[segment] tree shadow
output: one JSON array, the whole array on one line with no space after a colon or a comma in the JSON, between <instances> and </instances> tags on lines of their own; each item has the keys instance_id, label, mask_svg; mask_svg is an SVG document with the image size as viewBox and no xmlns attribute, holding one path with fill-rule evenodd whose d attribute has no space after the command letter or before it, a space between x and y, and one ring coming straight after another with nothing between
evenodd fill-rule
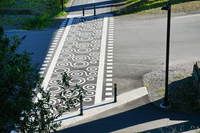
<instances>
[{"instance_id":1,"label":"tree shadow","mask_svg":"<svg viewBox=\"0 0 200 133\"><path fill-rule=\"evenodd\" d=\"M94 4L96 8L96 9L100 9L110 7L112 7L112 3L114 3L110 0L106 1L93 3L91 3L80 5L71 6L69 10L69 12L70 12L82 11L83 9L83 5L85 10L89 10L94 9ZM119 4L114 5L117 7L117 6L121 6L122 4L118 2L114 2Z\"/></svg>"},{"instance_id":2,"label":"tree shadow","mask_svg":"<svg viewBox=\"0 0 200 133\"><path fill-rule=\"evenodd\" d=\"M159 3L151 4L154 3L156 1L161 1L159 0L154 0L148 1L149 0L142 2L140 2L140 4L135 3L135 4L130 5L127 7L126 8L126 12L122 12L120 15L123 15L125 13L125 14L130 14L140 12L147 10L151 10L150 9L161 7L160 8L164 6L165 6L170 3L171 5L180 4L178 3L183 3L191 1L196 1L194 0L172 0L166 1ZM151 5L148 5L149 4ZM128 13L127 12L128 10Z\"/></svg>"}]
</instances>

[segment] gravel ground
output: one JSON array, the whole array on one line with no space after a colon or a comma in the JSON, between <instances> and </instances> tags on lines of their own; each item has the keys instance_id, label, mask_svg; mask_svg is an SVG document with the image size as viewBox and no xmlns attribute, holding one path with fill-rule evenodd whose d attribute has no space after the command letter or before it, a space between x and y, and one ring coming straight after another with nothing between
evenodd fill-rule
<instances>
[{"instance_id":1,"label":"gravel ground","mask_svg":"<svg viewBox=\"0 0 200 133\"><path fill-rule=\"evenodd\" d=\"M168 84L169 92L169 101L172 105L172 110L188 112L194 112L198 105L197 95L197 91L194 86L194 80L192 75L193 71L193 67L195 63L196 62L190 62L188 63L175 65L169 67L169 80ZM143 77L143 82L145 87L146 85L149 94L148 94L150 101L159 107L160 103L162 103L165 93L165 68L163 69L158 70L145 74Z\"/></svg>"}]
</instances>

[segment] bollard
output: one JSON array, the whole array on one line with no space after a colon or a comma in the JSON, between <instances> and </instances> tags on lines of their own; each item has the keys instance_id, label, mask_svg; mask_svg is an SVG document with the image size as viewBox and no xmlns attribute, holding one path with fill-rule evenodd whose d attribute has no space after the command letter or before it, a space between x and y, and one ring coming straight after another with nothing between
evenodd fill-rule
<instances>
[{"instance_id":1,"label":"bollard","mask_svg":"<svg viewBox=\"0 0 200 133\"><path fill-rule=\"evenodd\" d=\"M83 7L83 17L85 15L84 6Z\"/></svg>"},{"instance_id":2,"label":"bollard","mask_svg":"<svg viewBox=\"0 0 200 133\"><path fill-rule=\"evenodd\" d=\"M80 116L84 115L83 114L83 96L81 94L80 99Z\"/></svg>"},{"instance_id":3,"label":"bollard","mask_svg":"<svg viewBox=\"0 0 200 133\"><path fill-rule=\"evenodd\" d=\"M94 16L96 16L96 9L94 4Z\"/></svg>"},{"instance_id":4,"label":"bollard","mask_svg":"<svg viewBox=\"0 0 200 133\"><path fill-rule=\"evenodd\" d=\"M115 82L114 87L114 102L117 102L117 84Z\"/></svg>"}]
</instances>

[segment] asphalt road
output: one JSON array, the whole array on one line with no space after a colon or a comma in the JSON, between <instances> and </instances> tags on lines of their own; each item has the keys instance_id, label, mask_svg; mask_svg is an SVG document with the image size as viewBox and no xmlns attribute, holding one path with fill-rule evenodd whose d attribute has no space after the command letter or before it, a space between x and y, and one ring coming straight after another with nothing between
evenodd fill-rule
<instances>
[{"instance_id":1,"label":"asphalt road","mask_svg":"<svg viewBox=\"0 0 200 133\"><path fill-rule=\"evenodd\" d=\"M166 44L167 22L167 17L160 18L156 19L139 19L133 15L126 15L124 16L119 16L115 17L114 40L114 77L113 81L119 84L118 85L119 93L122 93L143 86L142 77L144 74L157 69L163 68L165 67L166 53ZM199 45L200 37L199 39L200 19L200 15L198 14L191 15L181 16L172 17L171 22L171 30L170 53L170 65L174 65L187 62L195 61L199 60L200 54L199 49Z\"/></svg>"},{"instance_id":2,"label":"asphalt road","mask_svg":"<svg viewBox=\"0 0 200 133\"><path fill-rule=\"evenodd\" d=\"M55 36L55 34L59 28L60 24L59 22L58 24L53 27L45 29L41 31L34 31L16 30L11 30L5 31L5 34L10 37L12 37L17 34L20 38L21 38L26 35L27 35L25 39L22 42L22 43L19 48L17 52L21 53L25 50L31 53L33 53L32 58L32 64L39 63L38 68L38 69L41 68L42 64L43 63L48 51L51 44Z\"/></svg>"}]
</instances>

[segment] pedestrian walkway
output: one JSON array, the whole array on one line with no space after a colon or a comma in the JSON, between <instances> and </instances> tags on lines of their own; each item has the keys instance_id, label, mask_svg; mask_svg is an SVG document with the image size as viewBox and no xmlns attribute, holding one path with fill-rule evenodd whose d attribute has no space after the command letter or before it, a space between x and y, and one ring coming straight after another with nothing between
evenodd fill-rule
<instances>
[{"instance_id":1,"label":"pedestrian walkway","mask_svg":"<svg viewBox=\"0 0 200 133\"><path fill-rule=\"evenodd\" d=\"M113 50L113 20L112 15L105 16L99 15L96 16L87 16L83 17L77 16L71 16L64 20L59 29L52 43L41 69L40 70L40 74L45 75L42 87L43 86L44 90L49 91L53 94L50 103L55 106L59 102L56 97L61 90L61 86L58 85L58 81L62 81L62 77L61 73L66 73L73 79L70 82L70 86L73 87L77 84L83 87L87 91L83 99L85 108L86 107L102 102L102 99L110 99L113 95L112 85L113 86L112 80ZM80 103L78 103L74 106L79 107ZM53 113L58 111L54 108ZM103 81L106 76L106 82ZM105 83L105 89L103 88ZM106 75L104 75L104 70L105 72Z\"/></svg>"},{"instance_id":2,"label":"pedestrian walkway","mask_svg":"<svg viewBox=\"0 0 200 133\"><path fill-rule=\"evenodd\" d=\"M62 127L59 129L63 129L71 127L71 125L78 121L85 120L89 118L104 112L119 106L121 106L132 101L147 95L148 93L146 89L146 87L142 87L129 92L123 94L117 97L117 103L113 102L113 99L112 99L105 101L101 102L103 103L98 104L85 108L84 108L83 112L83 116L78 115L80 114L79 111L74 112L66 115L64 115L57 120L55 122L62 121Z\"/></svg>"},{"instance_id":3,"label":"pedestrian walkway","mask_svg":"<svg viewBox=\"0 0 200 133\"><path fill-rule=\"evenodd\" d=\"M159 109L149 102L146 87L142 87L129 92L123 94L118 97L117 103L114 103L112 100L108 101L104 101L103 103L89 107L89 108L84 109L83 116L79 116L79 111L75 112L68 115L63 116L56 121L62 121L62 126L60 129L61 132L65 133L80 133L78 132L87 133L106 133L110 132L115 133L135 133L140 132L147 133L145 132L156 133L182 132L189 133L197 133L198 130L196 128L200 125L199 117L200 119L200 114L194 114L192 115L184 113L179 112L175 112L164 110Z\"/></svg>"}]
</instances>

